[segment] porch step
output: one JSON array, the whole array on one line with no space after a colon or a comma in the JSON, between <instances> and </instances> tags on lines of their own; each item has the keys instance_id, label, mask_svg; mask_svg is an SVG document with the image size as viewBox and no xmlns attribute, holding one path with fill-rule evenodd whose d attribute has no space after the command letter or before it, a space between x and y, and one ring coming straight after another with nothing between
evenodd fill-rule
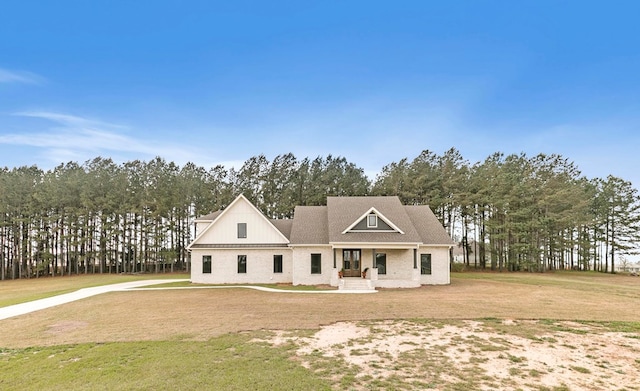
<instances>
[{"instance_id":1,"label":"porch step","mask_svg":"<svg viewBox=\"0 0 640 391\"><path fill-rule=\"evenodd\" d=\"M368 291L375 290L371 281L372 280L355 277L352 278L346 277L341 279L340 278L339 286L339 290L359 290Z\"/></svg>"}]
</instances>

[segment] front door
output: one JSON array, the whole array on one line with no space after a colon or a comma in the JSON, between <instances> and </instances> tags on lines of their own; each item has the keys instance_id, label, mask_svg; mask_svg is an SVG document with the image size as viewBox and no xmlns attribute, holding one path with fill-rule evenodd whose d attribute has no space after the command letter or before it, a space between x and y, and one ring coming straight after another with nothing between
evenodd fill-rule
<instances>
[{"instance_id":1,"label":"front door","mask_svg":"<svg viewBox=\"0 0 640 391\"><path fill-rule=\"evenodd\" d=\"M345 249L343 252L343 273L344 277L361 277L361 250L349 250Z\"/></svg>"}]
</instances>

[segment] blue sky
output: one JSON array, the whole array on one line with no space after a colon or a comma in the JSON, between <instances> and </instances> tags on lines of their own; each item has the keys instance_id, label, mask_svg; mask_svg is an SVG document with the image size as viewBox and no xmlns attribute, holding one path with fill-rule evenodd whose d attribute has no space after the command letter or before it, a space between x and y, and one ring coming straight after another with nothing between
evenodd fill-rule
<instances>
[{"instance_id":1,"label":"blue sky","mask_svg":"<svg viewBox=\"0 0 640 391\"><path fill-rule=\"evenodd\" d=\"M425 148L440 154L454 146L473 164L494 153L558 153L575 162L587 177L619 176L640 186L640 42L639 3L635 1L329 1L33 1L26 0L4 3L0 15L0 166L37 165L46 169L67 161L83 162L97 156L110 157L119 162L160 156L180 164L191 161L201 165L238 164L261 152L270 158L290 151L300 158L333 155L344 156L372 176L388 163L417 156Z\"/></svg>"}]
</instances>

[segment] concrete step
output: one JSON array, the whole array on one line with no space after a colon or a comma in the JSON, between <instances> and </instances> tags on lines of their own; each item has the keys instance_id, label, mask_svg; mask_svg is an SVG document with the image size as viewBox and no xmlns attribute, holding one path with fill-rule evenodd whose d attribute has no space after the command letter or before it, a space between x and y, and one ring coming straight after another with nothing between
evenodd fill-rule
<instances>
[{"instance_id":1,"label":"concrete step","mask_svg":"<svg viewBox=\"0 0 640 391\"><path fill-rule=\"evenodd\" d=\"M372 283L370 279L356 278L358 277L351 278L345 277L340 280L339 285L339 290L375 290Z\"/></svg>"}]
</instances>

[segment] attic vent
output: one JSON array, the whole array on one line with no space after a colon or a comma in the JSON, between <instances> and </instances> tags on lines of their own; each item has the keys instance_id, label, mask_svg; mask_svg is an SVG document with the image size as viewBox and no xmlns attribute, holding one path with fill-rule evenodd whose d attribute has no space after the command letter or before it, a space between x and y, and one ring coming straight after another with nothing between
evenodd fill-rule
<instances>
[{"instance_id":1,"label":"attic vent","mask_svg":"<svg viewBox=\"0 0 640 391\"><path fill-rule=\"evenodd\" d=\"M383 215L373 207L372 207L361 215L350 225L342 231L342 235L351 232L374 232L378 233L387 232L395 232L400 234L404 234L404 232L396 226L393 222Z\"/></svg>"},{"instance_id":2,"label":"attic vent","mask_svg":"<svg viewBox=\"0 0 640 391\"><path fill-rule=\"evenodd\" d=\"M367 227L370 228L377 228L378 226L378 217L376 214L372 213L368 215L367 220Z\"/></svg>"}]
</instances>

